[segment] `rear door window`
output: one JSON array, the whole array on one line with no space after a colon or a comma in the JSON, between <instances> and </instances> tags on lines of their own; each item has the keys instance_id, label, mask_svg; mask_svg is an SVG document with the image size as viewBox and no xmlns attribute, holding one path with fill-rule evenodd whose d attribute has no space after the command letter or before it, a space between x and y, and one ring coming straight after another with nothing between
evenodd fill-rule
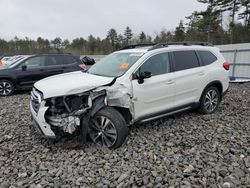
<instances>
[{"instance_id":1,"label":"rear door window","mask_svg":"<svg viewBox=\"0 0 250 188\"><path fill-rule=\"evenodd\" d=\"M198 59L195 51L174 51L173 54L174 61L175 71L179 71L188 69L195 68L200 66L199 61Z\"/></svg>"},{"instance_id":2,"label":"rear door window","mask_svg":"<svg viewBox=\"0 0 250 188\"><path fill-rule=\"evenodd\" d=\"M48 59L47 66L63 65L66 65L76 63L77 61L74 57L70 56L62 55L55 55L53 56L49 56Z\"/></svg>"},{"instance_id":3,"label":"rear door window","mask_svg":"<svg viewBox=\"0 0 250 188\"><path fill-rule=\"evenodd\" d=\"M207 65L211 64L216 61L217 61L217 57L215 55L208 51L197 51L198 55L199 53L199 57L200 57L203 64L203 65Z\"/></svg>"}]
</instances>

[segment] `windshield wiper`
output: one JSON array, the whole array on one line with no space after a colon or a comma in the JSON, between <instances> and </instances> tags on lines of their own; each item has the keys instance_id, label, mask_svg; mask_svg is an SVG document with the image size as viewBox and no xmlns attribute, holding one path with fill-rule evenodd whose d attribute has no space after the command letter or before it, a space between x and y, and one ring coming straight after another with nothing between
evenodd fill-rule
<instances>
[{"instance_id":1,"label":"windshield wiper","mask_svg":"<svg viewBox=\"0 0 250 188\"><path fill-rule=\"evenodd\" d=\"M99 76L103 76L104 75L98 74L87 72L87 73Z\"/></svg>"},{"instance_id":2,"label":"windshield wiper","mask_svg":"<svg viewBox=\"0 0 250 188\"><path fill-rule=\"evenodd\" d=\"M90 72L86 72L89 70L85 69L83 70L81 70L81 72L88 73Z\"/></svg>"}]
</instances>

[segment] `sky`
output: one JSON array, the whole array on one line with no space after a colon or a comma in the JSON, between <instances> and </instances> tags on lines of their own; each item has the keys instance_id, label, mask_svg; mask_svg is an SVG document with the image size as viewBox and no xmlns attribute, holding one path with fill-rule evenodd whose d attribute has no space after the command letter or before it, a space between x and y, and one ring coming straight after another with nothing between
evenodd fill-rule
<instances>
[{"instance_id":1,"label":"sky","mask_svg":"<svg viewBox=\"0 0 250 188\"><path fill-rule=\"evenodd\" d=\"M126 26L130 27L135 35L139 34L142 31L152 36L164 29L170 30L174 30L181 20L185 20L185 17L190 15L194 11L204 10L207 6L196 1L198 0L0 0L0 38L7 40L13 39L16 36L20 38L27 37L33 39L37 39L37 37L52 39L59 37L71 40L78 37L86 38L91 34L96 37L105 38L109 29L113 28L117 30L117 32L123 34Z\"/></svg>"}]
</instances>

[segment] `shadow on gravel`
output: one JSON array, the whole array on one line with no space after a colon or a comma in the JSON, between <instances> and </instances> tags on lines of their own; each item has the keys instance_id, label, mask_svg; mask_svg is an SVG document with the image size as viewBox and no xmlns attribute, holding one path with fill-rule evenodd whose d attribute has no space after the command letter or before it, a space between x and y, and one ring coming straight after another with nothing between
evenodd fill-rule
<instances>
[{"instance_id":1,"label":"shadow on gravel","mask_svg":"<svg viewBox=\"0 0 250 188\"><path fill-rule=\"evenodd\" d=\"M15 95L13 96L18 95L16 96L21 95L28 94L29 95L31 91L29 90L23 90L19 91L15 91L12 95Z\"/></svg>"}]
</instances>

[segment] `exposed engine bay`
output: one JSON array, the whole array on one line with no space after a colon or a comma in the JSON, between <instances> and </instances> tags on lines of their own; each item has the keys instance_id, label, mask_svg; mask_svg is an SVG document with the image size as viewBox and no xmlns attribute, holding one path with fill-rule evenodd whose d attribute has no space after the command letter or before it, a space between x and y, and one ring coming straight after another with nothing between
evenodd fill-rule
<instances>
[{"instance_id":1,"label":"exposed engine bay","mask_svg":"<svg viewBox=\"0 0 250 188\"><path fill-rule=\"evenodd\" d=\"M75 95L71 96L59 97L46 100L46 106L50 106L49 107L45 115L46 122L53 126L56 127L60 128L64 132L72 134L77 128L80 124L80 118L92 105L91 99L89 95Z\"/></svg>"},{"instance_id":2,"label":"exposed engine bay","mask_svg":"<svg viewBox=\"0 0 250 188\"><path fill-rule=\"evenodd\" d=\"M101 90L94 92L93 91L81 94L75 95L65 96L46 99L46 103L45 106L49 107L45 114L45 119L48 124L54 127L56 127L63 131L63 132L71 134L75 132L80 125L81 123L81 118L85 115L91 110L93 106L92 102L99 97L101 97L101 95L104 99L106 95L106 90Z\"/></svg>"}]
</instances>

